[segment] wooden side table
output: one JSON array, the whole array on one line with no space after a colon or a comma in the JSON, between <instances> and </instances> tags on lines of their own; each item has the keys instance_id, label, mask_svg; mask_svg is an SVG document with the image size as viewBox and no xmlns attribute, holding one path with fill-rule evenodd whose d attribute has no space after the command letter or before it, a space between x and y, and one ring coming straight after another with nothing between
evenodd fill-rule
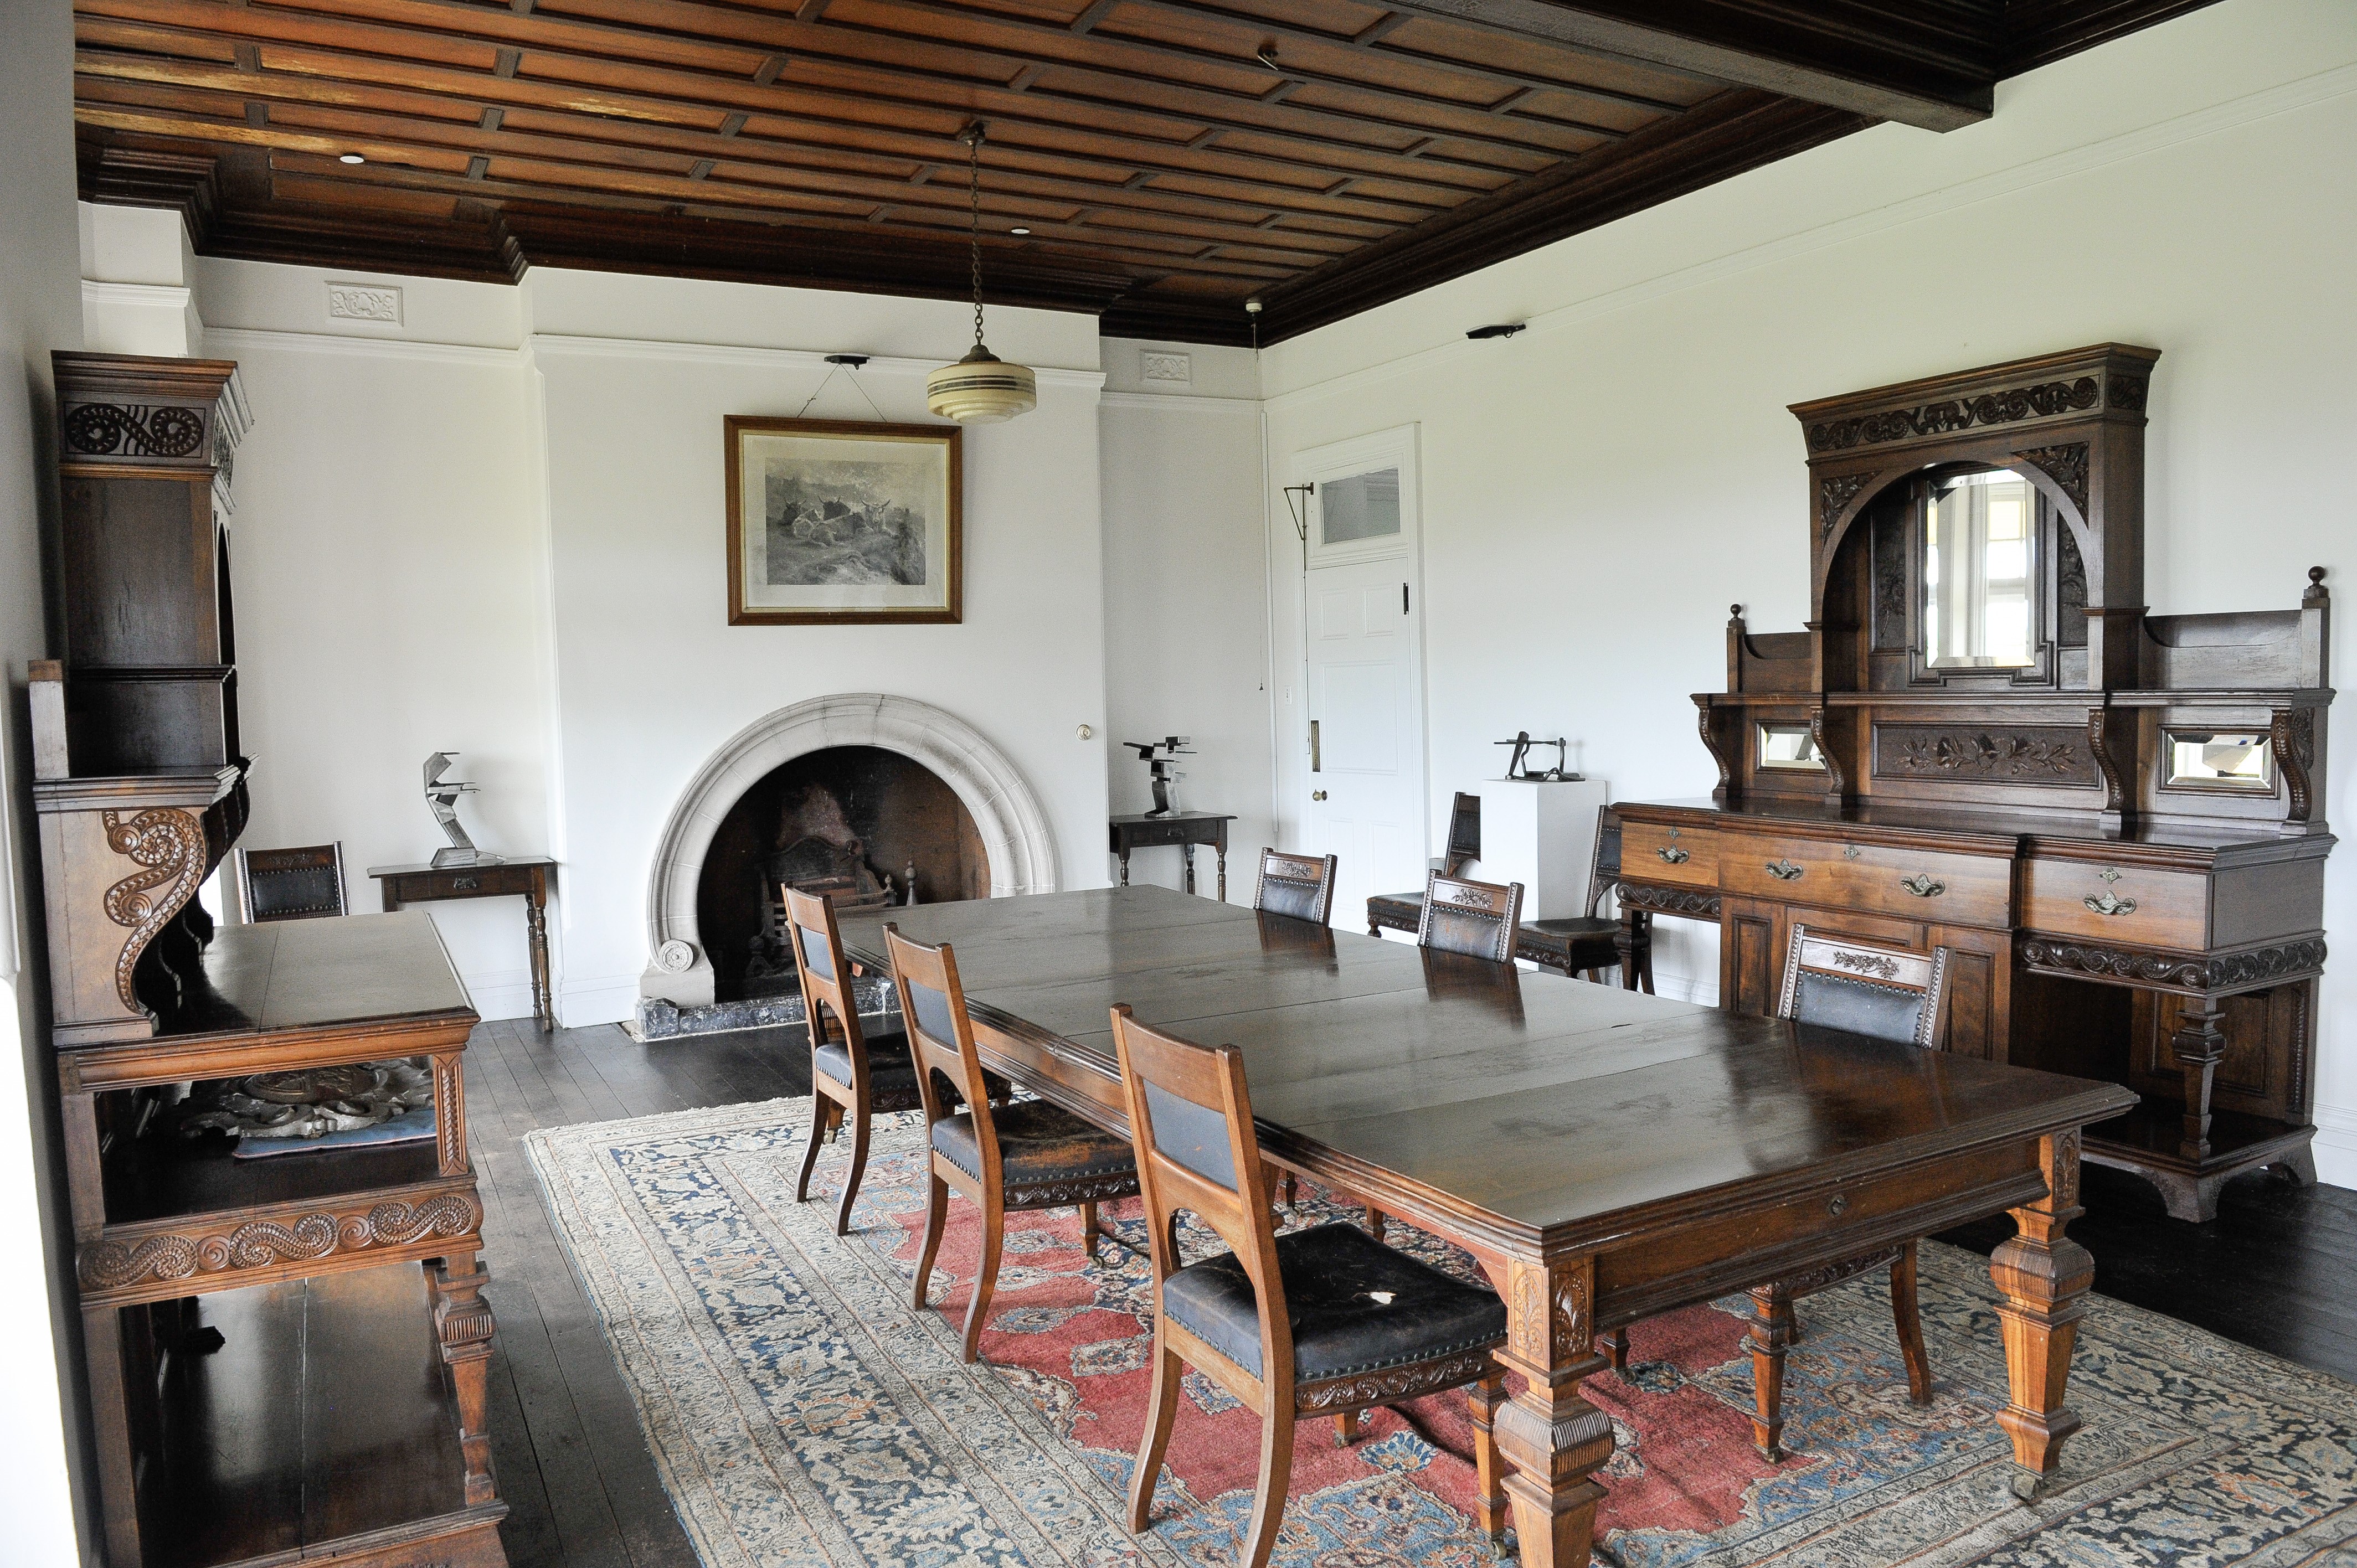
<instances>
[{"instance_id":1,"label":"wooden side table","mask_svg":"<svg viewBox=\"0 0 2357 1568\"><path fill-rule=\"evenodd\" d=\"M368 875L380 881L383 911L395 912L410 903L513 896L524 897L534 1017L543 1026L554 1027L544 909L558 862L544 856L519 856L475 865L436 868L427 864L369 867Z\"/></svg>"},{"instance_id":2,"label":"wooden side table","mask_svg":"<svg viewBox=\"0 0 2357 1568\"><path fill-rule=\"evenodd\" d=\"M1224 903L1226 887L1225 859L1228 843L1228 824L1234 820L1233 815L1188 811L1158 815L1143 814L1113 816L1109 819L1110 846L1121 862L1120 886L1128 886L1130 854L1135 848L1170 845L1180 846L1185 862L1184 891L1192 895L1196 890L1192 847L1198 844L1211 845L1216 851L1218 899Z\"/></svg>"}]
</instances>

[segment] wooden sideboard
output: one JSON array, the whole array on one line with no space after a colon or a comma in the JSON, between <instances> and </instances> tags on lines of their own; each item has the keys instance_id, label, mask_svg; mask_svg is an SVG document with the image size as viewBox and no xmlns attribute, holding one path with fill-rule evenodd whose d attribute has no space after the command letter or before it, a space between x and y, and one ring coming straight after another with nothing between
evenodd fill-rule
<instances>
[{"instance_id":1,"label":"wooden sideboard","mask_svg":"<svg viewBox=\"0 0 2357 1568\"><path fill-rule=\"evenodd\" d=\"M2135 1170L2156 1184L2179 1219L2211 1219L2224 1180L2263 1165L2309 1181L2325 860L2335 843L2322 816L2330 600L2319 567L2291 610L2160 617L2142 606L2143 427L2154 350L2105 345L1796 406L1810 452L1812 617L1803 632L1754 635L1737 610L1727 628L1727 691L1696 695L1700 733L1719 777L1709 800L1622 803L1621 905L1631 918L1666 914L1718 924L1722 1005L1745 1014L1771 1011L1792 926L1951 952L1946 1049L2129 1085L2144 1103L2086 1134L2086 1158Z\"/></svg>"}]
</instances>

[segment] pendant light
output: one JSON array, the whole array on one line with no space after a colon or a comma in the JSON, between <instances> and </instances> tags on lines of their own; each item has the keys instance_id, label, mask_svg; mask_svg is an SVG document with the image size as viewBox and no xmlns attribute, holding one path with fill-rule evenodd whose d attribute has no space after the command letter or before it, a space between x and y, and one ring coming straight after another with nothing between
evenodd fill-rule
<instances>
[{"instance_id":1,"label":"pendant light","mask_svg":"<svg viewBox=\"0 0 2357 1568\"><path fill-rule=\"evenodd\" d=\"M959 361L932 371L927 378L928 408L932 413L965 424L1000 423L1034 409L1037 403L1036 378L1031 369L1000 360L985 346L980 238L979 149L985 133L985 126L978 121L960 136L970 148L970 185L973 220L972 270L976 338L972 350Z\"/></svg>"}]
</instances>

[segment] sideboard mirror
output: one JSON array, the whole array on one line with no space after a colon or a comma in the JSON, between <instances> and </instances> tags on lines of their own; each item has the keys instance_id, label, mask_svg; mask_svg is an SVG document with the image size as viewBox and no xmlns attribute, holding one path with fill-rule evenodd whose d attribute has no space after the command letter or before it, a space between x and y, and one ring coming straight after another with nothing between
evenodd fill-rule
<instances>
[{"instance_id":1,"label":"sideboard mirror","mask_svg":"<svg viewBox=\"0 0 2357 1568\"><path fill-rule=\"evenodd\" d=\"M2024 670L2038 663L2037 511L2035 489L2028 480L2007 469L1982 468L1933 478L1925 487L1918 573L1924 662L1936 671Z\"/></svg>"}]
</instances>

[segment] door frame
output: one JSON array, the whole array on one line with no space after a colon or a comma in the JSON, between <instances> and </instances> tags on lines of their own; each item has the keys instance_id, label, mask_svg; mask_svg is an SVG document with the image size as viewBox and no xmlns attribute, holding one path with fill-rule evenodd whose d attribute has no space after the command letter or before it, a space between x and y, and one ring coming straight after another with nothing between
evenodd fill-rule
<instances>
[{"instance_id":1,"label":"door frame","mask_svg":"<svg viewBox=\"0 0 2357 1568\"><path fill-rule=\"evenodd\" d=\"M1423 837L1422 859L1429 860L1433 840L1431 772L1428 736L1429 699L1422 558L1420 424L1411 423L1296 451L1288 460L1289 486L1323 483L1386 467L1398 467L1402 530L1395 542L1354 542L1326 548L1317 542L1321 517L1314 493L1299 498L1305 522L1293 662L1304 696L1297 742L1303 772L1296 804L1307 845L1316 774L1309 770L1309 689L1310 592L1313 572L1323 567L1351 565L1395 559L1410 596L1408 619L1414 644L1412 683L1415 811Z\"/></svg>"}]
</instances>

